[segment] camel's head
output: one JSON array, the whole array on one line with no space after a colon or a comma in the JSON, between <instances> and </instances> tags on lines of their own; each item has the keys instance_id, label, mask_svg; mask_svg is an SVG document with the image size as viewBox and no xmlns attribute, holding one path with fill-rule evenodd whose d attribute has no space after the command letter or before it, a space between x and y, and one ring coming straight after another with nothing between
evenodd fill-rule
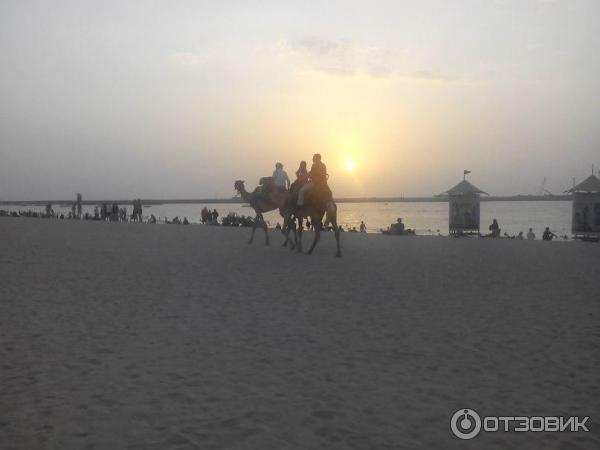
<instances>
[{"instance_id":1,"label":"camel's head","mask_svg":"<svg viewBox=\"0 0 600 450\"><path fill-rule=\"evenodd\" d=\"M237 192L241 192L245 189L243 180L238 180L234 182L234 187Z\"/></svg>"}]
</instances>

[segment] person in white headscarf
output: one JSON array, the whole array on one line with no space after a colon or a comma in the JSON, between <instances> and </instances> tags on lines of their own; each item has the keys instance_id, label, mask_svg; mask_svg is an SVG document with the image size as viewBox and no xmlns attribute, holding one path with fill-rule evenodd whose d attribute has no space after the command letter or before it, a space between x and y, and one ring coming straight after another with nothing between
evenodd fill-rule
<instances>
[{"instance_id":1,"label":"person in white headscarf","mask_svg":"<svg viewBox=\"0 0 600 450\"><path fill-rule=\"evenodd\" d=\"M276 168L272 176L274 184L276 187L282 190L288 190L290 185L290 180L287 174L283 169L283 164L279 162L276 164Z\"/></svg>"}]
</instances>

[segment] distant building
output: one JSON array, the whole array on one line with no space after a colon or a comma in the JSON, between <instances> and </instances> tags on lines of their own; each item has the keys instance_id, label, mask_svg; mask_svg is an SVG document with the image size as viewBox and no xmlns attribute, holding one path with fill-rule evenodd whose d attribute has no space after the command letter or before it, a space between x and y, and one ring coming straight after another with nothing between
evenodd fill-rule
<instances>
[{"instance_id":1,"label":"distant building","mask_svg":"<svg viewBox=\"0 0 600 450\"><path fill-rule=\"evenodd\" d=\"M449 235L474 234L478 234L480 230L480 194L489 195L469 182L465 179L441 195L448 195L449 205Z\"/></svg>"},{"instance_id":2,"label":"distant building","mask_svg":"<svg viewBox=\"0 0 600 450\"><path fill-rule=\"evenodd\" d=\"M572 233L575 238L596 240L600 239L600 179L593 174L582 182L566 192L570 192L573 194L572 205Z\"/></svg>"}]
</instances>

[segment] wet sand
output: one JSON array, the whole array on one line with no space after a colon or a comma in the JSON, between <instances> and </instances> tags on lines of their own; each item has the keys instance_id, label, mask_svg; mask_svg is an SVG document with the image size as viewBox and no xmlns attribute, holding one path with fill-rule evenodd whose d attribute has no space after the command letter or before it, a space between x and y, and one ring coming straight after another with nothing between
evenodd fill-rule
<instances>
[{"instance_id":1,"label":"wet sand","mask_svg":"<svg viewBox=\"0 0 600 450\"><path fill-rule=\"evenodd\" d=\"M0 448L5 449L284 449L553 448L600 449L597 424L600 419L600 245L581 243L342 234L342 259L336 259L333 235L326 234L312 256L290 253L273 230L271 247L265 247L259 230L253 245L245 244L250 230L219 227L125 224L32 219L0 218ZM460 408L471 408L483 415L591 415L590 433L485 433L470 441L458 440L450 431L450 416Z\"/></svg>"}]
</instances>

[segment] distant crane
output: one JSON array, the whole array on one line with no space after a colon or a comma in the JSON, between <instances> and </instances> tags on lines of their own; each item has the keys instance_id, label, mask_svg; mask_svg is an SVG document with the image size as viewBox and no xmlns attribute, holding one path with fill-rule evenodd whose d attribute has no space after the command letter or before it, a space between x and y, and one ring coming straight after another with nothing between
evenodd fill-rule
<instances>
[{"instance_id":1,"label":"distant crane","mask_svg":"<svg viewBox=\"0 0 600 450\"><path fill-rule=\"evenodd\" d=\"M554 195L551 192L546 189L547 179L545 176L542 181L536 194L538 196Z\"/></svg>"}]
</instances>

